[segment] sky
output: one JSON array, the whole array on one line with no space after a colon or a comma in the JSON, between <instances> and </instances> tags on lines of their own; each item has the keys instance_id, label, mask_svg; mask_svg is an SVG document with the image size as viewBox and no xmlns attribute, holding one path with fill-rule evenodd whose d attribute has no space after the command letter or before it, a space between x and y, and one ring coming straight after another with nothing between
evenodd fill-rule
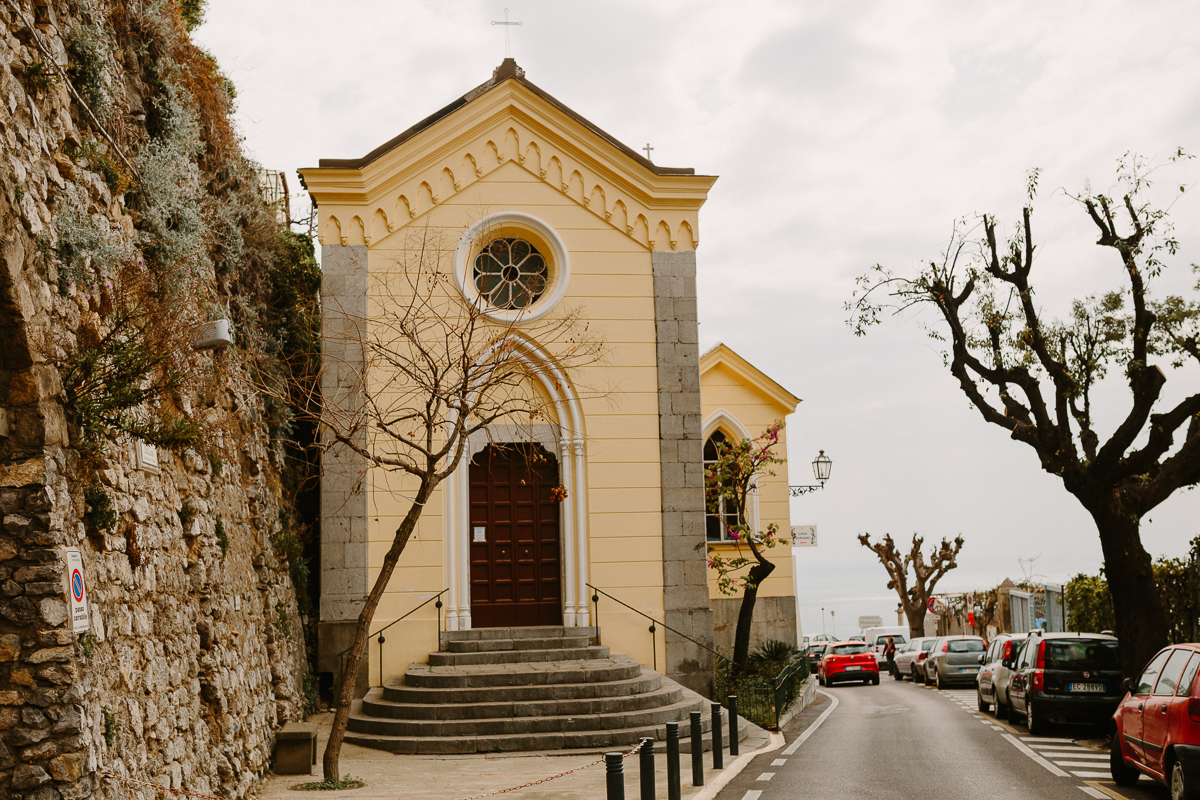
<instances>
[{"instance_id":1,"label":"sky","mask_svg":"<svg viewBox=\"0 0 1200 800\"><path fill-rule=\"evenodd\" d=\"M1041 471L1034 452L983 421L949 375L919 313L889 320L862 339L850 334L844 308L857 278L877 262L902 274L939 255L955 221L993 213L1007 231L1020 216L1028 170L1043 169L1034 205L1035 281L1043 314L1062 317L1073 299L1120 286L1121 264L1095 243L1096 230L1072 194L1114 191L1117 159L1131 151L1162 164L1178 148L1200 154L1200 6L1187 2L824 2L508 2L512 54L533 82L632 148L651 143L654 162L720 176L700 214L698 277L701 350L723 341L804 400L788 423L791 482L811 483L810 463L821 448L833 459L832 478L822 491L792 500L792 524L817 524L818 546L798 550L800 615L805 632L856 632L858 615L879 615L892 623L897 603L882 566L856 539L863 532L907 542L919 531L929 548L944 536L965 538L957 566L938 587L946 592L988 589L1007 577L1056 583L1102 566L1099 540L1089 517L1055 477ZM289 175L324 158L359 157L485 80L505 56L502 1L209 0L206 20L193 37L214 54L239 91L237 120L251 158ZM1161 294L1193 291L1192 263L1200 260L1200 191L1178 192L1200 179L1200 159L1159 169L1152 192L1171 212L1182 247L1151 291ZM1143 519L1142 538L1151 555L1180 557L1200 530L1200 492L1182 491ZM1126 409L1127 391L1115 380L1102 391L1100 418L1111 427ZM1199 369L1170 371L1166 399L1195 391Z\"/></svg>"}]
</instances>

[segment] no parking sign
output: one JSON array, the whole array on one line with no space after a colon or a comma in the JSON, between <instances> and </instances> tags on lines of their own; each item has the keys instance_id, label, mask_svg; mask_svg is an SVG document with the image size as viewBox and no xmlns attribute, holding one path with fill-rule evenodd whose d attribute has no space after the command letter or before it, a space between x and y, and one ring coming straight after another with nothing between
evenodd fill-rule
<instances>
[{"instance_id":1,"label":"no parking sign","mask_svg":"<svg viewBox=\"0 0 1200 800\"><path fill-rule=\"evenodd\" d=\"M67 550L66 555L66 565L68 584L68 592L71 609L71 617L73 632L80 633L90 630L90 623L87 604L86 588L83 572L83 564L81 554L76 550Z\"/></svg>"}]
</instances>

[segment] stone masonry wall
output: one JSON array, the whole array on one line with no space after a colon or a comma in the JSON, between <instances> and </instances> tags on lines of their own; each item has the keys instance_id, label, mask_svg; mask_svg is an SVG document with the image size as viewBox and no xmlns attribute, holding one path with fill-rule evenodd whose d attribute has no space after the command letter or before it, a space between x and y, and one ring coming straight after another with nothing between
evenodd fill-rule
<instances>
[{"instance_id":1,"label":"stone masonry wall","mask_svg":"<svg viewBox=\"0 0 1200 800\"><path fill-rule=\"evenodd\" d=\"M708 594L704 495L695 252L654 251L652 260L655 303L663 534L664 610L665 624L711 649L713 641L713 617ZM665 633L666 675L700 694L708 695L713 674L713 655L669 630Z\"/></svg>"},{"instance_id":2,"label":"stone masonry wall","mask_svg":"<svg viewBox=\"0 0 1200 800\"><path fill-rule=\"evenodd\" d=\"M69 198L83 227L104 233L95 253L148 247L139 218L101 172L114 159L79 155L98 135L37 44L49 46L54 64L75 68L67 43L97 51L95 96L115 103L110 118L134 145L154 138L145 128L154 88L141 83L135 66L163 48L107 39L114 25L138 26L144 40L151 25L181 36L174 4L18 0L21 14L0 3L0 404L0 796L33 800L158 797L160 793L121 780L128 778L195 792L243 798L268 766L276 726L301 717L306 666L303 632L288 567L274 552L272 538L283 522L282 458L268 431L265 401L254 393L235 351L194 356L206 388L169 399L205 426L204 456L194 449L158 450L159 470L138 468L133 439L113 432L99 455L82 457L63 384L63 363L90 327L102 331L112 284L88 286L64 280L55 248L62 239ZM90 600L90 632L71 632L64 557L70 548L80 551ZM88 524L87 488L112 504L112 526ZM200 271L217 303L231 302L212 263ZM204 205L214 227L222 218L221 200ZM80 269L94 273L97 265L89 255ZM201 194L217 184L195 184Z\"/></svg>"}]
</instances>

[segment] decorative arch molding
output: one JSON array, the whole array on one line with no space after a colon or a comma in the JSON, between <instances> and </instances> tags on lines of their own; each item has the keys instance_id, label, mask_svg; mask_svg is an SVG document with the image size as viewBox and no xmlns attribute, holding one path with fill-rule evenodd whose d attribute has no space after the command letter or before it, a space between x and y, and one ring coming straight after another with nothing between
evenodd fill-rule
<instances>
[{"instance_id":1,"label":"decorative arch molding","mask_svg":"<svg viewBox=\"0 0 1200 800\"><path fill-rule=\"evenodd\" d=\"M723 427L729 432L740 438L754 438L746 426L732 414L723 408L718 408L707 416L702 423L702 436L705 441L716 430Z\"/></svg>"},{"instance_id":2,"label":"decorative arch molding","mask_svg":"<svg viewBox=\"0 0 1200 800\"><path fill-rule=\"evenodd\" d=\"M499 425L478 433L468 441L464 459L445 483L445 576L447 589L446 619L448 631L471 629L470 589L469 463L472 457L491 442L536 442L558 455L561 482L568 490L567 497L559 504L563 554L562 560L563 616L565 626L587 626L590 615L586 585L588 581L588 535L586 457L582 407L572 384L552 357L537 343L517 333L512 333L494 347L512 345L518 357L530 371L556 410L557 424L541 424L529 426Z\"/></svg>"},{"instance_id":3,"label":"decorative arch molding","mask_svg":"<svg viewBox=\"0 0 1200 800\"><path fill-rule=\"evenodd\" d=\"M693 216L681 209L665 217L631 195L627 188L597 172L595 165L570 155L546 139L508 118L466 147L460 148L424 168L400 184L388 184L387 197L369 201L366 209L341 212L361 214L363 219L369 219L381 208L391 224L390 232L427 213L491 172L507 164L516 165L648 249L694 250L699 244ZM644 235L635 221L640 217L647 229Z\"/></svg>"}]
</instances>

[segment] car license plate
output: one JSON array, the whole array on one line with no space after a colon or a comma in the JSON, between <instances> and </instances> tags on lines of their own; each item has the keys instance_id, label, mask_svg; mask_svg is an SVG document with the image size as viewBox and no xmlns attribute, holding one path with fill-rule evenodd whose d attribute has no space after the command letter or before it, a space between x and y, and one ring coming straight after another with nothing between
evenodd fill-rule
<instances>
[{"instance_id":1,"label":"car license plate","mask_svg":"<svg viewBox=\"0 0 1200 800\"><path fill-rule=\"evenodd\" d=\"M863 668L860 666L855 665L853 666L848 666L844 669L847 671L859 671Z\"/></svg>"},{"instance_id":2,"label":"car license plate","mask_svg":"<svg viewBox=\"0 0 1200 800\"><path fill-rule=\"evenodd\" d=\"M976 673L979 671L979 667L964 667L960 669L960 672L965 673Z\"/></svg>"},{"instance_id":3,"label":"car license plate","mask_svg":"<svg viewBox=\"0 0 1200 800\"><path fill-rule=\"evenodd\" d=\"M1106 688L1104 684L1092 683L1068 683L1068 691L1075 692L1091 692L1100 693L1104 692Z\"/></svg>"}]
</instances>

